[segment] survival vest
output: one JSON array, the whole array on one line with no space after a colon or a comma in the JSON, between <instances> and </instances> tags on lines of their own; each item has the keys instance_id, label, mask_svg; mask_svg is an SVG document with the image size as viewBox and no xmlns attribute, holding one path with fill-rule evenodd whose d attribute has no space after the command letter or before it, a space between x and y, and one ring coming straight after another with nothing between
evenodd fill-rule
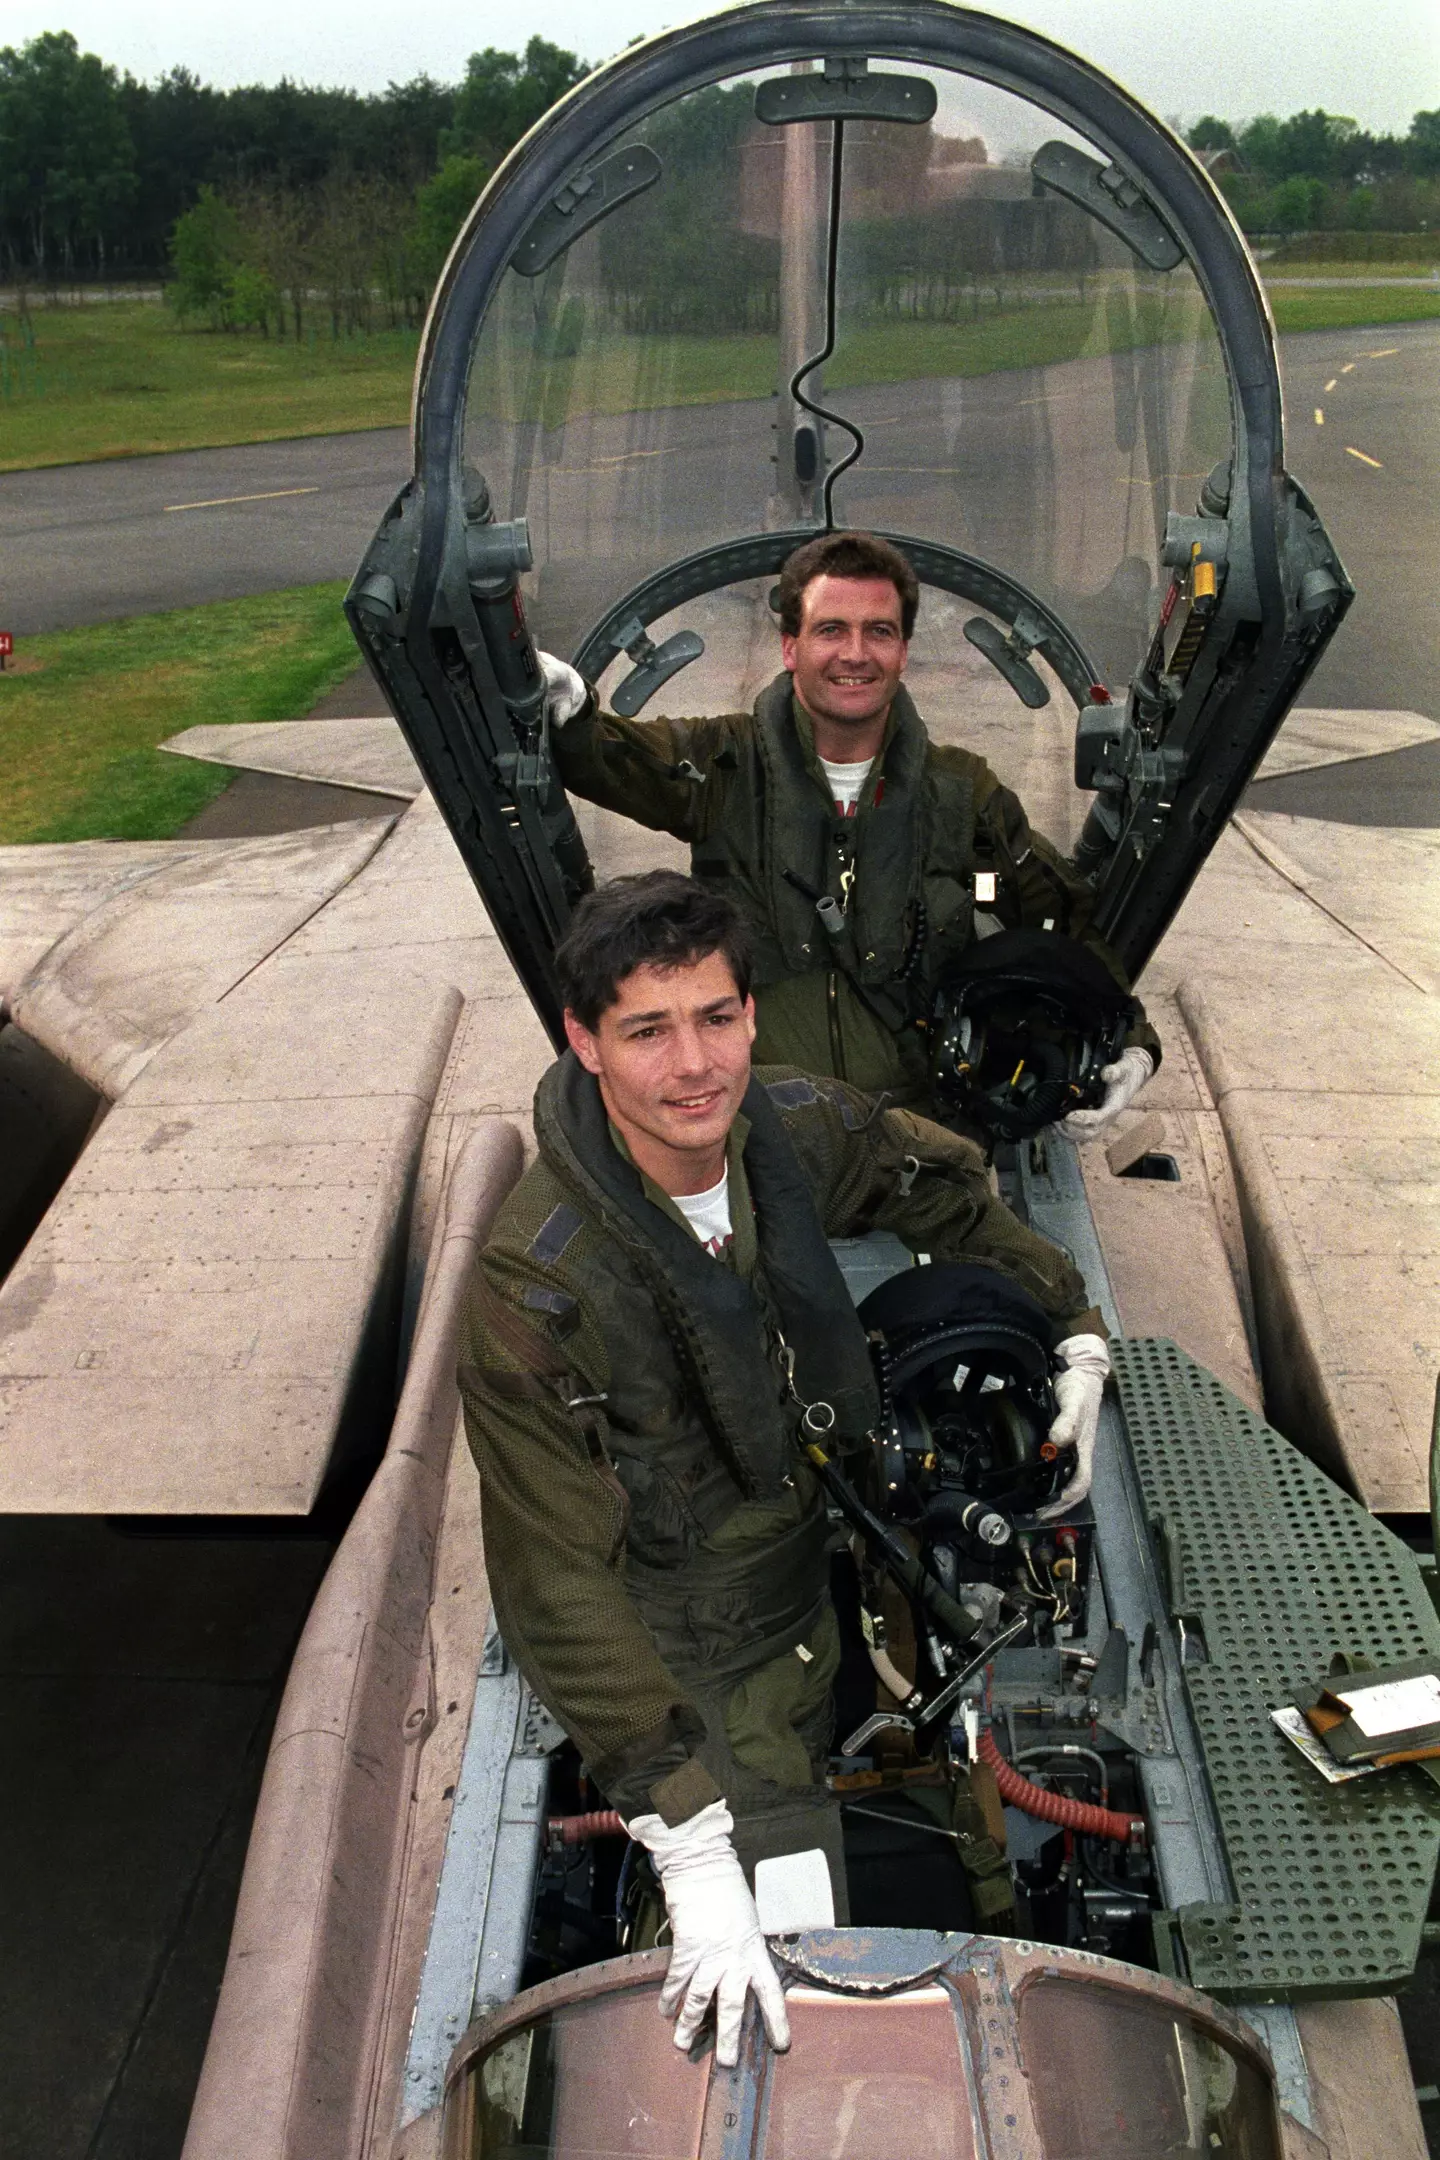
<instances>
[{"instance_id":1,"label":"survival vest","mask_svg":"<svg viewBox=\"0 0 1440 2160\"><path fill-rule=\"evenodd\" d=\"M847 818L836 809L810 744L808 720L796 713L790 675L782 674L763 691L754 708L754 728L734 747L740 768L716 826L692 850L692 874L725 890L745 910L756 938L756 986L823 969L843 972L885 1024L895 1028L928 1011L931 989L940 969L972 943L974 932L975 803L973 778L959 756L938 760L911 698L901 685L893 701L887 739L857 815ZM817 907L823 898L843 912Z\"/></svg>"},{"instance_id":2,"label":"survival vest","mask_svg":"<svg viewBox=\"0 0 1440 2160\"><path fill-rule=\"evenodd\" d=\"M801 1404L824 1399L835 1409L837 1444L860 1443L880 1412L868 1347L799 1162L765 1084L753 1078L742 1105L749 1127L743 1158L756 1218L758 1261L750 1282L707 1254L692 1234L646 1198L639 1173L612 1145L598 1085L570 1052L542 1078L534 1109L540 1174L555 1202L532 1237L527 1254L562 1295L584 1298L605 1339L611 1378L603 1411L603 1446L628 1500L626 1584L666 1656L716 1682L751 1669L800 1638L828 1591L827 1528L819 1499L795 1528L765 1549L701 1550L744 1501L777 1499L792 1489L801 1460L796 1441ZM793 1356L793 1393L786 1372L786 1350Z\"/></svg>"}]
</instances>

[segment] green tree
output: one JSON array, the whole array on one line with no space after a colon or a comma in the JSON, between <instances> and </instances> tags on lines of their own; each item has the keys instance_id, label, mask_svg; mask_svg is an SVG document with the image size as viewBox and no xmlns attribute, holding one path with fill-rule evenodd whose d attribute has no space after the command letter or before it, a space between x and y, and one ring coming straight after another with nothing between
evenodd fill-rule
<instances>
[{"instance_id":1,"label":"green tree","mask_svg":"<svg viewBox=\"0 0 1440 2160\"><path fill-rule=\"evenodd\" d=\"M1259 116L1241 128L1237 145L1251 169L1273 183L1296 177L1319 179L1343 176L1350 161L1350 147L1359 134L1355 120L1317 110L1297 112L1283 121L1270 114Z\"/></svg>"},{"instance_id":2,"label":"green tree","mask_svg":"<svg viewBox=\"0 0 1440 2160\"><path fill-rule=\"evenodd\" d=\"M1245 123L1238 132L1237 147L1251 172L1268 180L1283 178L1282 122L1274 115L1262 114Z\"/></svg>"},{"instance_id":3,"label":"green tree","mask_svg":"<svg viewBox=\"0 0 1440 2160\"><path fill-rule=\"evenodd\" d=\"M19 48L0 48L0 220L10 231L12 254L18 233L29 260L39 271L72 270L88 262L103 269L136 187L133 147L121 102L117 72L93 54L82 54L70 32L46 32Z\"/></svg>"},{"instance_id":4,"label":"green tree","mask_svg":"<svg viewBox=\"0 0 1440 2160\"><path fill-rule=\"evenodd\" d=\"M1339 159L1342 179L1368 186L1380 180L1393 177L1405 171L1406 145L1404 139L1390 135L1377 135L1357 129L1341 147Z\"/></svg>"},{"instance_id":5,"label":"green tree","mask_svg":"<svg viewBox=\"0 0 1440 2160\"><path fill-rule=\"evenodd\" d=\"M453 124L441 137L442 156L479 155L493 167L560 97L590 72L586 63L535 35L521 56L491 48L470 56L464 81L456 95Z\"/></svg>"},{"instance_id":6,"label":"green tree","mask_svg":"<svg viewBox=\"0 0 1440 2160\"><path fill-rule=\"evenodd\" d=\"M367 132L369 138L362 150L368 170L381 170L386 177L410 182L433 171L438 159L440 136L453 119L456 94L454 86L443 85L423 74L403 83L390 83L382 97L367 99Z\"/></svg>"},{"instance_id":7,"label":"green tree","mask_svg":"<svg viewBox=\"0 0 1440 2160\"><path fill-rule=\"evenodd\" d=\"M1329 114L1321 109L1293 114L1283 127L1284 149L1288 170L1286 176L1297 175L1314 179L1342 175L1347 161L1347 150L1358 134L1357 124L1353 119Z\"/></svg>"},{"instance_id":8,"label":"green tree","mask_svg":"<svg viewBox=\"0 0 1440 2160\"><path fill-rule=\"evenodd\" d=\"M270 181L250 185L236 193L234 206L243 237L244 264L266 279L278 297L277 331L284 338L287 318L297 344L303 336L305 314L313 298L316 279L317 202L314 195Z\"/></svg>"},{"instance_id":9,"label":"green tree","mask_svg":"<svg viewBox=\"0 0 1440 2160\"><path fill-rule=\"evenodd\" d=\"M1188 145L1197 152L1224 150L1237 148L1235 133L1229 122L1207 115L1198 120L1188 131L1185 138Z\"/></svg>"},{"instance_id":10,"label":"green tree","mask_svg":"<svg viewBox=\"0 0 1440 2160\"><path fill-rule=\"evenodd\" d=\"M451 155L417 194L411 231L411 260L416 273L428 289L437 279L460 230L489 176L489 166L478 156Z\"/></svg>"},{"instance_id":11,"label":"green tree","mask_svg":"<svg viewBox=\"0 0 1440 2160\"><path fill-rule=\"evenodd\" d=\"M140 84L127 75L121 83L121 99L134 145L138 186L127 234L127 251L133 260L156 265L165 260L176 218L194 205L202 184L218 184L223 176L226 94L202 84L191 71L176 67L152 84Z\"/></svg>"},{"instance_id":12,"label":"green tree","mask_svg":"<svg viewBox=\"0 0 1440 2160\"><path fill-rule=\"evenodd\" d=\"M263 271L249 264L241 263L230 271L224 301L228 322L238 329L258 328L268 338L272 319L279 325L283 320L283 299L273 282Z\"/></svg>"},{"instance_id":13,"label":"green tree","mask_svg":"<svg viewBox=\"0 0 1440 2160\"><path fill-rule=\"evenodd\" d=\"M1414 115L1404 147L1406 164L1411 171L1423 175L1440 174L1440 110L1418 112Z\"/></svg>"},{"instance_id":14,"label":"green tree","mask_svg":"<svg viewBox=\"0 0 1440 2160\"><path fill-rule=\"evenodd\" d=\"M614 319L629 333L655 334L735 332L772 328L778 309L779 240L742 230L737 210L742 171L741 145L755 126L752 87L705 87L647 117L642 137L661 159L661 182L634 199L599 227L599 254L607 300Z\"/></svg>"},{"instance_id":15,"label":"green tree","mask_svg":"<svg viewBox=\"0 0 1440 2160\"><path fill-rule=\"evenodd\" d=\"M1275 188L1270 198L1269 215L1273 230L1291 234L1309 229L1316 223L1324 194L1323 184L1300 175L1292 175Z\"/></svg>"},{"instance_id":16,"label":"green tree","mask_svg":"<svg viewBox=\"0 0 1440 2160\"><path fill-rule=\"evenodd\" d=\"M209 186L202 188L196 205L177 219L172 231L169 248L172 276L167 295L182 320L194 315L208 316L218 327L228 323L235 278L243 263L244 245L240 221L232 205Z\"/></svg>"}]
</instances>

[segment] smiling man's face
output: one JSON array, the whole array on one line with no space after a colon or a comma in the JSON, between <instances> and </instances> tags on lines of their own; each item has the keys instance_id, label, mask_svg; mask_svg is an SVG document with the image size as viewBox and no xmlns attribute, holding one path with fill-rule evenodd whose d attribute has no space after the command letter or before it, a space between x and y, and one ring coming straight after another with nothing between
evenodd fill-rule
<instances>
[{"instance_id":1,"label":"smiling man's face","mask_svg":"<svg viewBox=\"0 0 1440 2160\"><path fill-rule=\"evenodd\" d=\"M900 594L886 578L846 578L823 575L813 579L803 590L801 630L794 636L782 635L782 664L793 676L796 695L807 713L834 739L840 736L858 759L871 752L867 738L879 737L908 658ZM822 749L821 754L840 756L840 748Z\"/></svg>"},{"instance_id":2,"label":"smiling man's face","mask_svg":"<svg viewBox=\"0 0 1440 2160\"><path fill-rule=\"evenodd\" d=\"M728 960L718 950L692 963L662 968L647 963L625 978L592 1032L568 1009L565 1018L568 1039L582 1065L597 1078L608 1114L625 1138L636 1164L669 1194L708 1191L724 1173L726 1140L749 1081L751 1045L755 1036L754 999L740 997Z\"/></svg>"}]
</instances>

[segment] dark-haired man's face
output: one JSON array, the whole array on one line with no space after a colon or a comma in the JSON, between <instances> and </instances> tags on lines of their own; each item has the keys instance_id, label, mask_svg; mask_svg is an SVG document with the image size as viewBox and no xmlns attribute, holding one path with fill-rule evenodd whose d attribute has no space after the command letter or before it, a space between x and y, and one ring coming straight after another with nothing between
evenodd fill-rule
<instances>
[{"instance_id":1,"label":"dark-haired man's face","mask_svg":"<svg viewBox=\"0 0 1440 2160\"><path fill-rule=\"evenodd\" d=\"M582 1065L598 1079L607 1112L624 1136L637 1165L668 1193L701 1192L717 1183L724 1167L725 1142L749 1081L751 1045L755 1036L754 999L740 997L728 960L718 951L691 963L662 968L647 963L625 978L592 1032L569 1009L564 1016L568 1039Z\"/></svg>"},{"instance_id":2,"label":"dark-haired man's face","mask_svg":"<svg viewBox=\"0 0 1440 2160\"><path fill-rule=\"evenodd\" d=\"M866 729L887 714L908 658L900 596L894 584L885 578L845 578L823 575L812 580L803 590L801 628L796 636L782 635L782 663L792 675L798 700L813 719L841 728Z\"/></svg>"}]
</instances>

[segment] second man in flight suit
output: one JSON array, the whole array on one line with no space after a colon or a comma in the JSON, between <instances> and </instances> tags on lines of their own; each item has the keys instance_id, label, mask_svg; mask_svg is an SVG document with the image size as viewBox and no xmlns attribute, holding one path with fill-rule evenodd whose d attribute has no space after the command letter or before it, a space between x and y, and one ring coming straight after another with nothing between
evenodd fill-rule
<instances>
[{"instance_id":1,"label":"second man in flight suit","mask_svg":"<svg viewBox=\"0 0 1440 2160\"><path fill-rule=\"evenodd\" d=\"M778 587L783 671L760 696L752 714L629 722L605 714L574 669L544 654L557 768L567 790L690 843L694 875L728 894L743 911L754 937L758 1057L840 1077L919 1108L932 1108L927 1022L939 978L975 939L977 903L1005 926L1054 929L1086 941L1126 990L1120 964L1092 927L1093 891L1028 823L1020 802L977 754L932 743L902 681L919 598L914 571L895 547L868 534L832 533L807 543L787 562ZM1098 1109L1073 1113L1066 1129L1086 1138L1129 1104L1159 1063L1159 1038L1140 1014L1106 1080L1106 1098Z\"/></svg>"}]
</instances>

